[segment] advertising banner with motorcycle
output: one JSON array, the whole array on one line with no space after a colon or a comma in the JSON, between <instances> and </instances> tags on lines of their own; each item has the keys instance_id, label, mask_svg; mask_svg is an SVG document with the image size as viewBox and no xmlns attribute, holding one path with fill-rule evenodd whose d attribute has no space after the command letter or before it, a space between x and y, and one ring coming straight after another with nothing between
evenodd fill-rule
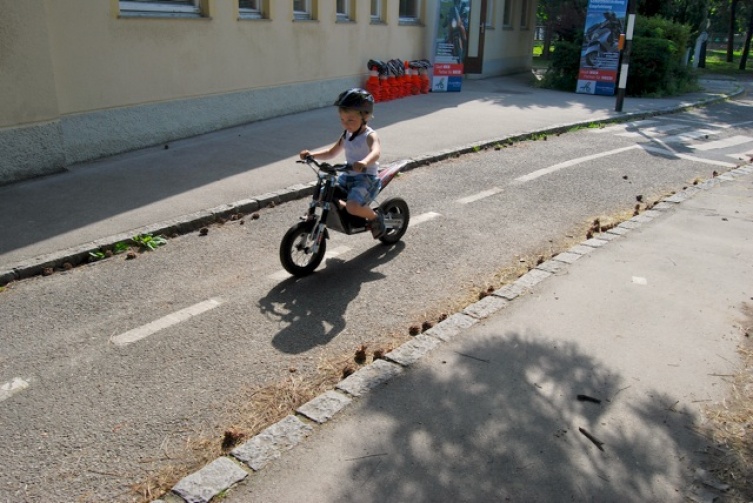
<instances>
[{"instance_id":1,"label":"advertising banner with motorcycle","mask_svg":"<svg viewBox=\"0 0 753 503\"><path fill-rule=\"evenodd\" d=\"M432 92L456 92L461 90L462 82L464 73L463 64L467 50L468 42L468 26L470 11L470 0L439 0L437 34L434 46L432 88Z\"/></svg>"},{"instance_id":2,"label":"advertising banner with motorcycle","mask_svg":"<svg viewBox=\"0 0 753 503\"><path fill-rule=\"evenodd\" d=\"M620 57L619 42L620 36L624 31L627 7L627 0L590 0L586 18L583 46L581 52L580 67L576 92L579 93L611 96L615 94Z\"/></svg>"}]
</instances>

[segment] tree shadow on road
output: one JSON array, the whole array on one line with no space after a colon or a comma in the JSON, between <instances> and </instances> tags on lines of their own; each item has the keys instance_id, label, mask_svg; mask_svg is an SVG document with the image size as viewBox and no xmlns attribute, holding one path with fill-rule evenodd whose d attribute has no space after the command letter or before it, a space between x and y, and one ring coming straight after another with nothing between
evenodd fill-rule
<instances>
[{"instance_id":1,"label":"tree shadow on road","mask_svg":"<svg viewBox=\"0 0 753 503\"><path fill-rule=\"evenodd\" d=\"M380 415L389 426L383 432L363 432L363 440L348 447L353 463L347 474L350 480L338 501L476 502L481 501L682 501L689 484L680 484L691 470L695 453L706 444L691 429L694 415L672 398L636 382L629 382L571 344L547 339L536 333L510 333L498 335L435 355L431 366L412 369L410 379L397 379L365 399L366 414ZM578 394L600 399L601 403L578 400ZM582 432L581 428L603 444L603 451Z\"/></svg>"},{"instance_id":2,"label":"tree shadow on road","mask_svg":"<svg viewBox=\"0 0 753 503\"><path fill-rule=\"evenodd\" d=\"M277 320L282 329L273 336L272 345L279 350L288 354L300 354L318 346L326 345L347 327L346 312L349 304L358 297L362 285L368 282L383 279L384 275L372 269L395 258L405 247L403 241L391 246L374 246L358 256L347 261L337 258L331 258L326 261L323 268L308 277L300 279L292 277L283 281L271 289L267 295L260 299L259 307L269 318Z\"/></svg>"}]
</instances>

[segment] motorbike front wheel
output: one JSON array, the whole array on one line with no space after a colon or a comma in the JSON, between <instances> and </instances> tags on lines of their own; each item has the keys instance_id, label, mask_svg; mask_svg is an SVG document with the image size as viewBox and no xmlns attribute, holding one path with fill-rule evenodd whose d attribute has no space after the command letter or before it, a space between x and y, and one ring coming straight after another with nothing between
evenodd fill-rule
<instances>
[{"instance_id":1,"label":"motorbike front wheel","mask_svg":"<svg viewBox=\"0 0 753 503\"><path fill-rule=\"evenodd\" d=\"M382 243L387 244L393 244L399 241L407 230L410 218L409 208L405 200L395 197L386 200L379 206L381 212L384 216L387 229L386 233L379 238Z\"/></svg>"},{"instance_id":2,"label":"motorbike front wheel","mask_svg":"<svg viewBox=\"0 0 753 503\"><path fill-rule=\"evenodd\" d=\"M319 266L323 259L326 251L326 239L322 238L316 253L312 251L314 243L312 239L312 233L315 223L313 222L300 222L291 227L286 233L283 238L280 247L280 260L285 270L296 277L302 277L310 274Z\"/></svg>"}]
</instances>

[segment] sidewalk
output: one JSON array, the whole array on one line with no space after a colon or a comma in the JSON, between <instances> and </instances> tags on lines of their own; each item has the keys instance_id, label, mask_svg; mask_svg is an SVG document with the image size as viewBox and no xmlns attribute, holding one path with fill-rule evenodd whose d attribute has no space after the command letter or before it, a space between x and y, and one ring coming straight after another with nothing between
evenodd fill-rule
<instances>
[{"instance_id":1,"label":"sidewalk","mask_svg":"<svg viewBox=\"0 0 753 503\"><path fill-rule=\"evenodd\" d=\"M746 341L741 328L753 326L753 183L753 166L745 166L676 194L650 210L538 266L515 283L498 290L340 382L336 390L325 393L231 452L180 481L164 502L206 501L223 491L222 502L440 502L527 501L713 502L725 488L711 475L712 461L702 453L711 451L703 411L729 397L731 376L739 369L737 347Z\"/></svg>"},{"instance_id":2,"label":"sidewalk","mask_svg":"<svg viewBox=\"0 0 753 503\"><path fill-rule=\"evenodd\" d=\"M142 233L172 233L196 229L220 215L253 211L273 200L282 201L300 197L310 191L310 173L294 163L298 150L331 144L341 132L334 109L330 107L259 122L74 166L66 173L0 187L0 228L4 229L0 247L0 284L41 273L44 267L60 267L64 262L79 263L88 259L88 253ZM431 93L378 104L373 125L380 133L384 150L383 162L411 158L411 167L503 140L609 119L639 118L647 114L666 113L704 102L717 100L743 91L741 86L730 80L705 80L703 92L667 99L624 99L623 112L614 112L616 98L568 93L533 88L528 78L519 76L465 81L460 93Z\"/></svg>"}]
</instances>

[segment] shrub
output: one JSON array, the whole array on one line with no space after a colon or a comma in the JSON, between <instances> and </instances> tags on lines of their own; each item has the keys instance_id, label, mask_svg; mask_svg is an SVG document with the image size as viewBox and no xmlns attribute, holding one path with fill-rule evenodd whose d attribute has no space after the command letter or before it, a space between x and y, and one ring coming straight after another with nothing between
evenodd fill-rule
<instances>
[{"instance_id":1,"label":"shrub","mask_svg":"<svg viewBox=\"0 0 753 503\"><path fill-rule=\"evenodd\" d=\"M576 87L578 78L579 68L580 54L582 43L577 42L558 41L554 43L555 50L551 54L551 63L541 83L541 87L566 91L573 91Z\"/></svg>"},{"instance_id":2,"label":"shrub","mask_svg":"<svg viewBox=\"0 0 753 503\"><path fill-rule=\"evenodd\" d=\"M685 52L690 40L691 30L687 25L683 25L658 17L647 18L643 16L637 16L632 45L627 88L625 93L630 96L663 96L679 94L697 89L695 77L684 63ZM556 41L551 65L540 85L543 87L571 92L576 88L579 71L582 35L574 42Z\"/></svg>"}]
</instances>

